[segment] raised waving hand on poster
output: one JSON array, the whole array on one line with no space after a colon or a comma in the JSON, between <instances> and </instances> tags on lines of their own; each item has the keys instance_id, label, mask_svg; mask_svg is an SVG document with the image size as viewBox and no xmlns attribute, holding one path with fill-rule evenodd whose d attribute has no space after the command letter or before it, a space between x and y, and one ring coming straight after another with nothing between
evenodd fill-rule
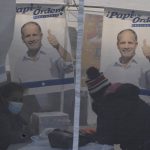
<instances>
[{"instance_id":1,"label":"raised waving hand on poster","mask_svg":"<svg viewBox=\"0 0 150 150\"><path fill-rule=\"evenodd\" d=\"M56 36L52 34L49 28L48 33L48 37L47 38L49 43L55 48L56 48L61 57L66 61L72 61L72 60L71 56L69 52L66 52L68 51L64 49L58 41L56 37L54 37Z\"/></svg>"},{"instance_id":2,"label":"raised waving hand on poster","mask_svg":"<svg viewBox=\"0 0 150 150\"><path fill-rule=\"evenodd\" d=\"M150 61L150 45L148 45L146 39L143 40L143 44L142 48L144 56Z\"/></svg>"},{"instance_id":3,"label":"raised waving hand on poster","mask_svg":"<svg viewBox=\"0 0 150 150\"><path fill-rule=\"evenodd\" d=\"M47 38L49 42L54 48L58 49L60 44L59 43L55 36L52 34L50 28L48 31L48 37Z\"/></svg>"}]
</instances>

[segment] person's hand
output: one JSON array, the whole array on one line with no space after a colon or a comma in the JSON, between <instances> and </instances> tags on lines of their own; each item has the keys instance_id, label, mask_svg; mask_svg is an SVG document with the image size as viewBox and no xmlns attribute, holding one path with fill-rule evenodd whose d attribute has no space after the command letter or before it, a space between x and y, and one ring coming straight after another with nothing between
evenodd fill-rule
<instances>
[{"instance_id":1,"label":"person's hand","mask_svg":"<svg viewBox=\"0 0 150 150\"><path fill-rule=\"evenodd\" d=\"M59 43L55 36L53 34L52 35L50 30L49 29L48 32L48 38L47 36L48 41L52 46L58 50L59 46Z\"/></svg>"},{"instance_id":2,"label":"person's hand","mask_svg":"<svg viewBox=\"0 0 150 150\"><path fill-rule=\"evenodd\" d=\"M143 40L143 44L142 48L144 56L148 59L150 59L150 45L147 45L147 43L146 39Z\"/></svg>"}]
</instances>

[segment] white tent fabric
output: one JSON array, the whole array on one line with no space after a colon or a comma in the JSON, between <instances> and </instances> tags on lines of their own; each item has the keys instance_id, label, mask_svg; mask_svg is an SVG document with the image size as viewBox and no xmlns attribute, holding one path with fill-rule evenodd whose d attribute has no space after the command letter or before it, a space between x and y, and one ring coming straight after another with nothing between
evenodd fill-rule
<instances>
[{"instance_id":1,"label":"white tent fabric","mask_svg":"<svg viewBox=\"0 0 150 150\"><path fill-rule=\"evenodd\" d=\"M149 0L141 0L143 1L139 0L85 0L84 5L91 6L95 6L100 7L98 6L105 7L110 7L119 8L130 9L141 10L145 11L149 11L149 6L148 4L150 3ZM79 0L75 0L75 1L78 5L79 1Z\"/></svg>"},{"instance_id":2,"label":"white tent fabric","mask_svg":"<svg viewBox=\"0 0 150 150\"><path fill-rule=\"evenodd\" d=\"M16 2L15 0L8 1L10 0L3 0L1 1L0 2L0 38L1 36L0 41L0 82L3 82L7 80L7 79L5 71L5 61L7 53L8 50L12 40L14 27L15 16L16 8L15 10Z\"/></svg>"},{"instance_id":3,"label":"white tent fabric","mask_svg":"<svg viewBox=\"0 0 150 150\"><path fill-rule=\"evenodd\" d=\"M15 13L16 9L15 5L16 7L16 1L14 0L4 0L0 1L0 38L1 36L0 41L0 64L3 64L5 60L5 57L7 53L7 49L8 50L12 39L14 27Z\"/></svg>"}]
</instances>

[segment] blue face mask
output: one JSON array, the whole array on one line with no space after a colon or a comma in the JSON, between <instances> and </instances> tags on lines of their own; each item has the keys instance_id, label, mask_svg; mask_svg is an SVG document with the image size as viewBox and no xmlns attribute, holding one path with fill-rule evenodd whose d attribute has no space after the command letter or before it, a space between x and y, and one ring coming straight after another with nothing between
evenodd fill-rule
<instances>
[{"instance_id":1,"label":"blue face mask","mask_svg":"<svg viewBox=\"0 0 150 150\"><path fill-rule=\"evenodd\" d=\"M17 114L21 111L23 104L22 102L17 102L11 101L10 103L9 101L9 105L8 108L11 113L16 114Z\"/></svg>"}]
</instances>

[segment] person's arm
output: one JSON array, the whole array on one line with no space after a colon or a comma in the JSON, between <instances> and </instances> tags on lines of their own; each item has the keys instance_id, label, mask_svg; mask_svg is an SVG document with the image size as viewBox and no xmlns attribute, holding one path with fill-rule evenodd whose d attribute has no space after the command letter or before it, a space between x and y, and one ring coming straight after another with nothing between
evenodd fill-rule
<instances>
[{"instance_id":1,"label":"person's arm","mask_svg":"<svg viewBox=\"0 0 150 150\"><path fill-rule=\"evenodd\" d=\"M148 59L149 63L150 61L150 45L147 45L147 43L145 39L143 40L143 44L142 48L144 56Z\"/></svg>"},{"instance_id":2,"label":"person's arm","mask_svg":"<svg viewBox=\"0 0 150 150\"><path fill-rule=\"evenodd\" d=\"M63 60L68 61L72 61L72 59L70 53L61 46L61 45L53 34L52 35L49 29L48 31L48 35L47 39L48 37L48 42L57 50L61 58L63 58Z\"/></svg>"},{"instance_id":3,"label":"person's arm","mask_svg":"<svg viewBox=\"0 0 150 150\"><path fill-rule=\"evenodd\" d=\"M7 116L8 115L2 114L0 116L0 140L2 144L3 142L3 145L7 145L14 144L22 142L25 142L29 140L29 137L23 129L21 130L20 130L18 125L18 129L12 129L11 125L9 120L11 119Z\"/></svg>"}]
</instances>

